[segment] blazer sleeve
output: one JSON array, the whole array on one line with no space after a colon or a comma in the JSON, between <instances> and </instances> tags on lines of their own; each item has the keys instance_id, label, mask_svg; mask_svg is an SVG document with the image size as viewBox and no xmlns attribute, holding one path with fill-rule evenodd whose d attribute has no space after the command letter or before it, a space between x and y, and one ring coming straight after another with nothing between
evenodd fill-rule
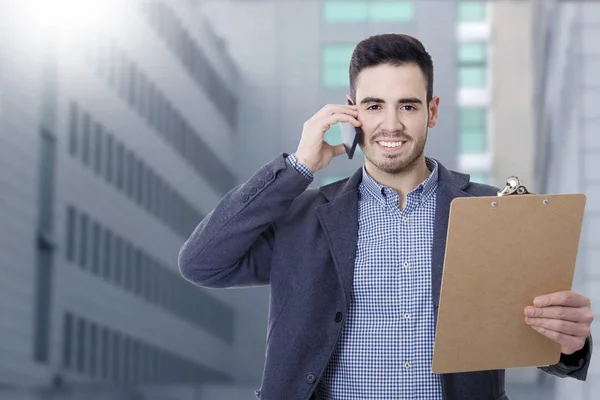
<instances>
[{"instance_id":1,"label":"blazer sleeve","mask_svg":"<svg viewBox=\"0 0 600 400\"><path fill-rule=\"evenodd\" d=\"M283 153L257 171L249 180L233 189L224 196L216 207L202 220L182 246L178 255L178 263L181 274L186 279L200 286L212 288L224 288L269 285L273 247L276 236L271 223L285 214L294 200L305 191L312 181L304 176L286 161L287 154Z\"/></svg>"},{"instance_id":2,"label":"blazer sleeve","mask_svg":"<svg viewBox=\"0 0 600 400\"><path fill-rule=\"evenodd\" d=\"M586 379L593 348L592 336L589 336L586 341L585 345L582 349L570 355L566 355L562 354L559 362L554 365L543 367L539 367L542 371L561 378L567 377L571 377L584 382Z\"/></svg>"}]
</instances>

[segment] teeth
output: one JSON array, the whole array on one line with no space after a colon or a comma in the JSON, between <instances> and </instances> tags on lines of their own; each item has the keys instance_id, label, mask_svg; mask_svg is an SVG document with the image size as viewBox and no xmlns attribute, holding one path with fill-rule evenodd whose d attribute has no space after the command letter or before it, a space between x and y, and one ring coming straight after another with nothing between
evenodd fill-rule
<instances>
[{"instance_id":1,"label":"teeth","mask_svg":"<svg viewBox=\"0 0 600 400\"><path fill-rule=\"evenodd\" d=\"M402 143L400 142L385 142L381 141L380 144L381 145L385 147L391 147L389 148L398 147L402 145Z\"/></svg>"}]
</instances>

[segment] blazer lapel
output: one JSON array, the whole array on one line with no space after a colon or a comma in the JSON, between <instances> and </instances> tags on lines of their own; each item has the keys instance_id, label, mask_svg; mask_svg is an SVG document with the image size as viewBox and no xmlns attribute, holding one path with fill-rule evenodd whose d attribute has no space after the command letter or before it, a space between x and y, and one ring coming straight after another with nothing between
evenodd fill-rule
<instances>
[{"instance_id":1,"label":"blazer lapel","mask_svg":"<svg viewBox=\"0 0 600 400\"><path fill-rule=\"evenodd\" d=\"M346 306L349 302L353 283L355 259L358 240L358 186L362 179L362 168L354 173L348 181L323 187L319 190L330 201L316 208L317 216L326 236L343 290Z\"/></svg>"},{"instance_id":2,"label":"blazer lapel","mask_svg":"<svg viewBox=\"0 0 600 400\"><path fill-rule=\"evenodd\" d=\"M438 162L439 174L439 180L436 197L436 207L433 240L431 272L431 287L432 299L434 306L435 318L437 322L437 314L439 303L447 236L451 202L458 197L469 197L470 195L462 190L468 185L469 181L468 175L449 171Z\"/></svg>"}]
</instances>

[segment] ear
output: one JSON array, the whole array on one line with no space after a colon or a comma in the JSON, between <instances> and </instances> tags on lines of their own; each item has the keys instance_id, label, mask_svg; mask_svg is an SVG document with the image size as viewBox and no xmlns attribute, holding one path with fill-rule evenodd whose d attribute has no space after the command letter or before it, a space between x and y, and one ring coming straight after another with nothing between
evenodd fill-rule
<instances>
[{"instance_id":1,"label":"ear","mask_svg":"<svg viewBox=\"0 0 600 400\"><path fill-rule=\"evenodd\" d=\"M429 116L428 127L431 128L435 127L437 123L438 119L438 114L440 98L436 96L434 97L433 97L429 104Z\"/></svg>"},{"instance_id":2,"label":"ear","mask_svg":"<svg viewBox=\"0 0 600 400\"><path fill-rule=\"evenodd\" d=\"M346 94L346 98L348 102L350 105L354 105L354 101L352 99L350 94Z\"/></svg>"}]
</instances>

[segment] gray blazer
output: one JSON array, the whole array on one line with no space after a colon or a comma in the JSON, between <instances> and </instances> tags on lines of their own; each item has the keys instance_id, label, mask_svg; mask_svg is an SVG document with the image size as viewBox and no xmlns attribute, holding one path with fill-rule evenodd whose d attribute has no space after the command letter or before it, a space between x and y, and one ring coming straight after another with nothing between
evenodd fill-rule
<instances>
[{"instance_id":1,"label":"gray blazer","mask_svg":"<svg viewBox=\"0 0 600 400\"><path fill-rule=\"evenodd\" d=\"M223 288L270 285L271 294L267 334L267 350L261 389L255 393L262 400L307 400L313 398L315 389L331 357L341 332L349 305L358 235L358 186L362 178L362 170L358 169L351 177L316 189L307 189L310 182L285 162L285 152L258 170L249 180L227 193L216 207L200 223L179 251L179 267L184 278L202 287ZM498 188L469 182L469 176L448 170L439 162L439 180L432 255L432 294L436 318L439 298L450 205L453 199L459 197L496 195ZM444 400L478 399L507 400L504 385L504 369L442 375ZM592 346L590 337L584 349L568 357L564 356L557 365L542 368L545 372L562 377L569 376L582 380L586 377Z\"/></svg>"}]
</instances>

